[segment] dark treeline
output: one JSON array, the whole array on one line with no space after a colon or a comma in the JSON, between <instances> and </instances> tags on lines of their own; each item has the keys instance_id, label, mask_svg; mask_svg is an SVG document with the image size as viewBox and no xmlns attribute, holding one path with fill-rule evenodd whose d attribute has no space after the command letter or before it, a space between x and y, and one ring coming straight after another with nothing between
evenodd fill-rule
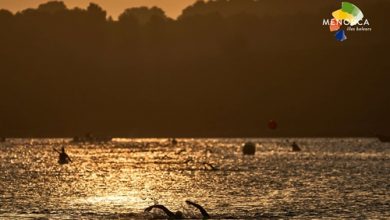
<instances>
[{"instance_id":1,"label":"dark treeline","mask_svg":"<svg viewBox=\"0 0 390 220\"><path fill-rule=\"evenodd\" d=\"M384 133L390 134L390 123L389 24L390 2L386 0L354 1L363 11L373 30L369 32L348 32L348 40L341 43L336 41L327 27L322 26L322 19L331 17L331 12L341 7L339 1L287 0L218 0L207 2L198 2L184 10L182 15L176 20L168 18L160 8L133 8L124 10L117 20L111 19L101 7L91 3L87 9L68 9L64 3L55 1L40 5L37 9L28 9L14 14L6 10L0 10L0 136L73 136L90 132L103 135L126 136L362 136ZM269 131L266 125L269 118L278 121L279 127L274 131Z\"/></svg>"}]
</instances>

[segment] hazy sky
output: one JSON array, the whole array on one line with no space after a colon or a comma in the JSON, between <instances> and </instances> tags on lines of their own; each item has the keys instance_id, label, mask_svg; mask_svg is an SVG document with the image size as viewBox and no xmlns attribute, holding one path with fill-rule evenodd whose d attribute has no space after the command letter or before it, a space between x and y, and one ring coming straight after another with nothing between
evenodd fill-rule
<instances>
[{"instance_id":1,"label":"hazy sky","mask_svg":"<svg viewBox=\"0 0 390 220\"><path fill-rule=\"evenodd\" d=\"M111 15L115 18L127 8L131 7L146 6L157 6L161 8L165 11L168 16L175 18L181 14L182 9L191 4L197 0L63 0L70 9L76 6L84 8L91 2L97 3L109 12L107 13ZM14 12L22 10L26 8L36 8L39 4L44 3L50 0L0 0L0 8L6 9L10 10Z\"/></svg>"}]
</instances>

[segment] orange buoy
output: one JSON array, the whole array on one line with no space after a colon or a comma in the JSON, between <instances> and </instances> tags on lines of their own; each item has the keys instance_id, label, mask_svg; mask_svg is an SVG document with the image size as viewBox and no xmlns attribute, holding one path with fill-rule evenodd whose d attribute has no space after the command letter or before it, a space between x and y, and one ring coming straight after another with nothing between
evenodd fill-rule
<instances>
[{"instance_id":1,"label":"orange buoy","mask_svg":"<svg viewBox=\"0 0 390 220\"><path fill-rule=\"evenodd\" d=\"M274 130L276 129L278 125L277 126L277 122L273 120L270 120L268 123L268 128Z\"/></svg>"}]
</instances>

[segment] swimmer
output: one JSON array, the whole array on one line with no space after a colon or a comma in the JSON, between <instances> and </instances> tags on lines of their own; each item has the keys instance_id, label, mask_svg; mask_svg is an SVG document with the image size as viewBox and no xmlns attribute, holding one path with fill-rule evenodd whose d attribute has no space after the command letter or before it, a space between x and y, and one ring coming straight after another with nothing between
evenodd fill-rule
<instances>
[{"instance_id":1,"label":"swimmer","mask_svg":"<svg viewBox=\"0 0 390 220\"><path fill-rule=\"evenodd\" d=\"M153 205L148 207L143 211L148 212L152 211L151 210L155 208L155 209L159 209L163 211L168 217L168 219L183 219L184 217L183 218L183 213L180 211L178 211L174 213L164 206L162 205Z\"/></svg>"},{"instance_id":2,"label":"swimmer","mask_svg":"<svg viewBox=\"0 0 390 220\"><path fill-rule=\"evenodd\" d=\"M299 146L296 142L292 142L294 143L290 146L292 146L292 151L296 152L301 151L300 147Z\"/></svg>"},{"instance_id":3,"label":"swimmer","mask_svg":"<svg viewBox=\"0 0 390 220\"><path fill-rule=\"evenodd\" d=\"M168 217L168 219L183 219L184 217L182 212L180 211L178 211L174 213L164 206L162 205L153 205L148 207L143 211L148 212L149 212L154 208L162 210ZM189 205L191 205L198 209L201 213L203 217L203 219L207 219L211 217L210 216L204 208L200 205L188 200L184 201Z\"/></svg>"},{"instance_id":4,"label":"swimmer","mask_svg":"<svg viewBox=\"0 0 390 220\"><path fill-rule=\"evenodd\" d=\"M65 149L63 146L61 149L61 152L53 148L58 154L59 152L59 158L58 163L61 164L68 164L66 163L72 162L72 161L68 155L65 151Z\"/></svg>"}]
</instances>

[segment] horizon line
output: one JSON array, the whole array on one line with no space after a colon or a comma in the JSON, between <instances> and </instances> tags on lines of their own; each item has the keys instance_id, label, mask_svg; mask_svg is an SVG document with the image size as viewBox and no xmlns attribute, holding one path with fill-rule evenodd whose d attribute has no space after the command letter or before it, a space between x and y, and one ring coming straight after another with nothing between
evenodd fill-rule
<instances>
[{"instance_id":1,"label":"horizon line","mask_svg":"<svg viewBox=\"0 0 390 220\"><path fill-rule=\"evenodd\" d=\"M40 3L34 4L34 6L30 5L31 6L26 6L22 8L21 7L7 8L3 6L0 6L0 10L5 10L9 11L14 15L15 15L29 9L32 9L37 10L40 5L45 4L51 2L63 2L68 10L81 9L86 10L88 6L92 3L97 5L101 7L107 14L106 19L112 18L112 20L117 21L118 21L119 16L128 9L145 7L149 9L155 7L161 9L164 13L166 17L171 19L176 20L183 14L183 10L200 0L187 0L193 2L189 4L188 4L180 9L180 12L176 11L177 12L168 13L167 9L163 7L154 4L148 5L141 5L137 4L133 6L126 7L122 7L121 12L112 12L114 11L108 9L96 0L88 1L87 5L81 6L81 5L70 4L64 0L45 0ZM203 0L206 2L209 0ZM184 3L184 1L180 0L181 1Z\"/></svg>"}]
</instances>

